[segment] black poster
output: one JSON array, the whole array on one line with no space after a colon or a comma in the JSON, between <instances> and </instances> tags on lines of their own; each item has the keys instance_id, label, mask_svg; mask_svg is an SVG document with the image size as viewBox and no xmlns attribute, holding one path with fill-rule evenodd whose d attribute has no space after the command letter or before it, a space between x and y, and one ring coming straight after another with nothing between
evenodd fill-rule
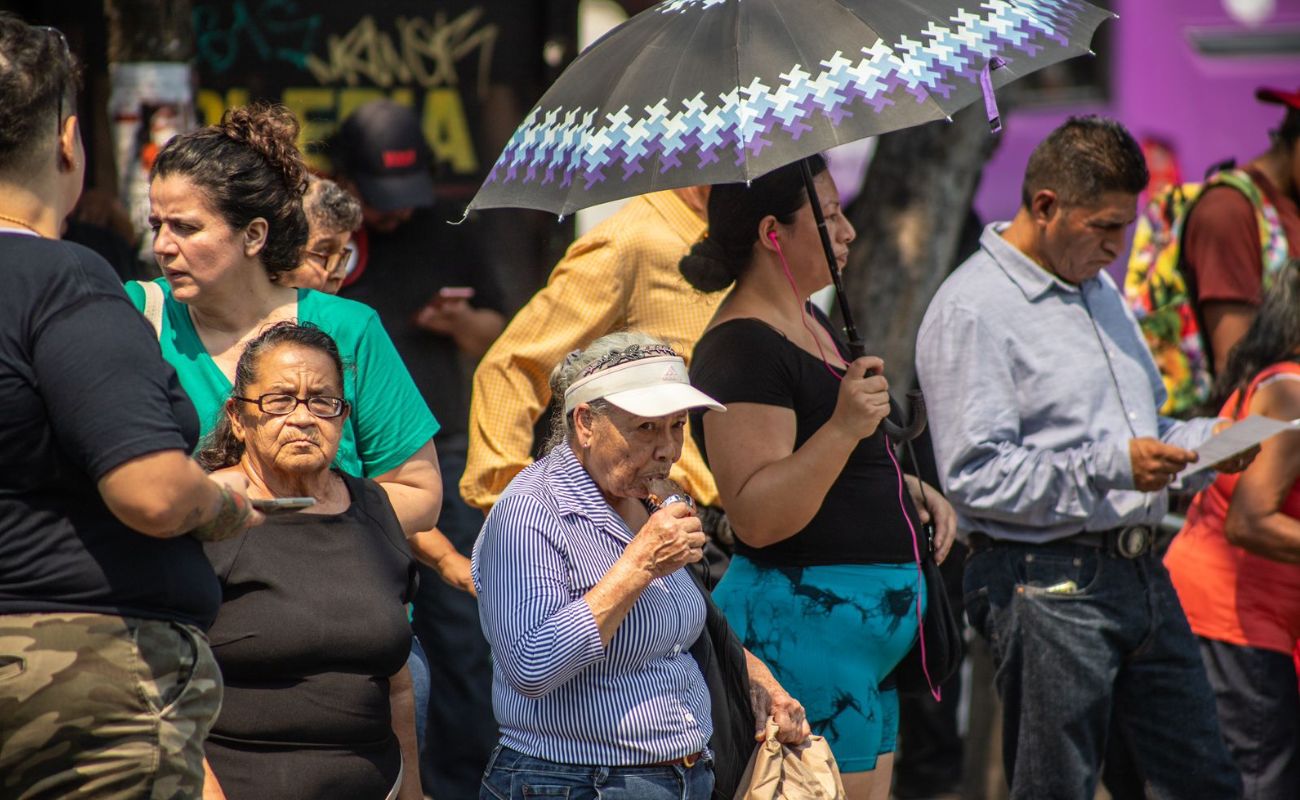
<instances>
[{"instance_id":1,"label":"black poster","mask_svg":"<svg viewBox=\"0 0 1300 800\"><path fill-rule=\"evenodd\" d=\"M440 184L468 197L484 177L515 127L559 70L573 55L577 0L387 0L380 2L304 2L292 0L194 1L193 10L200 123L216 120L224 108L263 98L283 103L299 117L303 126L301 144L316 168L327 168L321 145L354 107L383 95L415 107L435 156Z\"/></svg>"}]
</instances>

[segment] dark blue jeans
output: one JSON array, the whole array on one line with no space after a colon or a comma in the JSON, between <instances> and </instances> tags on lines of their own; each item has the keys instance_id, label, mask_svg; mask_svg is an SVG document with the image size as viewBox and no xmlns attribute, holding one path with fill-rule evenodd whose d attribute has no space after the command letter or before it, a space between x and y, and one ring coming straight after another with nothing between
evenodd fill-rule
<instances>
[{"instance_id":1,"label":"dark blue jeans","mask_svg":"<svg viewBox=\"0 0 1300 800\"><path fill-rule=\"evenodd\" d=\"M1197 647L1165 568L1154 555L1129 561L1083 545L997 545L971 554L964 574L965 608L972 626L989 642L997 669L996 685L1003 704L1003 756L1012 798L1091 800L1094 794L1112 720L1131 754L1149 796L1161 800L1241 798L1241 781L1220 736L1213 697Z\"/></svg>"},{"instance_id":2,"label":"dark blue jeans","mask_svg":"<svg viewBox=\"0 0 1300 800\"><path fill-rule=\"evenodd\" d=\"M490 758L482 780L479 800L521 800L538 797L574 800L710 800L714 782L711 761L701 760L689 769L679 766L615 767L568 765L531 757L499 745Z\"/></svg>"},{"instance_id":3,"label":"dark blue jeans","mask_svg":"<svg viewBox=\"0 0 1300 800\"><path fill-rule=\"evenodd\" d=\"M422 783L427 793L441 800L462 800L476 796L483 768L497 740L498 733L491 700L492 669L489 648L482 632L475 598L443 582L435 569L420 566L420 586L415 599L413 628L428 658L431 686L425 742L421 752ZM445 495L438 526L461 553L468 556L484 520L483 514L464 504L457 487L465 465L463 438L446 441L436 439Z\"/></svg>"}]
</instances>

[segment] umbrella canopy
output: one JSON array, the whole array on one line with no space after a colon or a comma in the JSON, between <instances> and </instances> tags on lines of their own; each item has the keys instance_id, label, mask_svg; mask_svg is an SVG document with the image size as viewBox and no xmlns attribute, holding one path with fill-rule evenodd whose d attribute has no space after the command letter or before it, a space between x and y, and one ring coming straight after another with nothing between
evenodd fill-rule
<instances>
[{"instance_id":1,"label":"umbrella canopy","mask_svg":"<svg viewBox=\"0 0 1300 800\"><path fill-rule=\"evenodd\" d=\"M843 143L944 118L979 98L994 87L1088 50L1094 30L1111 13L1078 0L667 0L635 16L590 47L567 68L512 136L469 209L509 206L548 210L562 215L591 205L663 189L749 180L780 166Z\"/></svg>"}]
</instances>

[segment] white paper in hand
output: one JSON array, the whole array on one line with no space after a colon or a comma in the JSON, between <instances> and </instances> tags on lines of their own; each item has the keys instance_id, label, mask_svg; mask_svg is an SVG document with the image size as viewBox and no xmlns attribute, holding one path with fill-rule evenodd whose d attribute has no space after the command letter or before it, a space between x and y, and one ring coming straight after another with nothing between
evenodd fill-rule
<instances>
[{"instance_id":1,"label":"white paper in hand","mask_svg":"<svg viewBox=\"0 0 1300 800\"><path fill-rule=\"evenodd\" d=\"M1211 468L1216 464L1240 454L1256 446L1264 440L1278 433L1288 430L1300 429L1300 420L1283 421L1257 415L1253 415L1231 425L1196 448L1199 458L1197 462L1189 466L1179 474L1179 478L1185 478Z\"/></svg>"}]
</instances>

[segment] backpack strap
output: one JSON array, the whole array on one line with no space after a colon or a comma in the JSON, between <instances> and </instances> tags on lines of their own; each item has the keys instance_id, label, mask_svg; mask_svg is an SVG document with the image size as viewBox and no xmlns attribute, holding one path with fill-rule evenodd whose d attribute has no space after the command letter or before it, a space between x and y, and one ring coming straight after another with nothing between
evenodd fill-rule
<instances>
[{"instance_id":1,"label":"backpack strap","mask_svg":"<svg viewBox=\"0 0 1300 800\"><path fill-rule=\"evenodd\" d=\"M1178 244L1176 268L1182 277L1187 290L1188 303L1196 319L1203 352L1207 355L1205 366L1211 377L1215 375L1208 332L1202 309L1197 301L1198 289L1194 273L1186 267L1184 252L1187 224L1195 207L1208 190L1216 186L1228 186L1242 193L1253 206L1260 229L1261 249L1265 263L1261 263L1261 274L1266 285L1269 277L1277 268L1269 262L1270 237L1273 233L1272 229L1277 227L1277 234L1281 235L1280 224L1275 224L1276 212L1255 182L1245 170L1235 167L1235 162L1229 160L1211 167L1200 190L1183 211L1174 231ZM1284 238L1281 246L1285 250L1286 244Z\"/></svg>"},{"instance_id":2,"label":"backpack strap","mask_svg":"<svg viewBox=\"0 0 1300 800\"><path fill-rule=\"evenodd\" d=\"M162 288L156 283L152 281L143 281L139 282L144 292L145 302L143 314L153 328L157 338L161 343L162 333L162 319L165 298Z\"/></svg>"}]
</instances>

